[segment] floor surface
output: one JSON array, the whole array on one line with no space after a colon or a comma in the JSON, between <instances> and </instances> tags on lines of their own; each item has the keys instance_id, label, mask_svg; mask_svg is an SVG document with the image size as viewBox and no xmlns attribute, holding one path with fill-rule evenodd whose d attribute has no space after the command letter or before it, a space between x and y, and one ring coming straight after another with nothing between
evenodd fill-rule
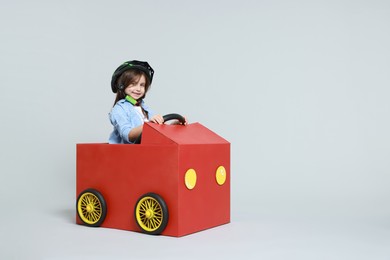
<instances>
[{"instance_id":1,"label":"floor surface","mask_svg":"<svg viewBox=\"0 0 390 260\"><path fill-rule=\"evenodd\" d=\"M386 219L362 219L306 217L266 216L250 216L242 214L238 211L232 214L232 223L179 238L160 236L152 236L133 232L102 228L91 228L74 224L75 210L71 208L49 209L25 209L21 204L19 209L2 213L1 230L1 244L0 259L85 259L200 259L204 257L219 259L238 259L246 256L252 259L295 259L299 260L328 259L353 260L365 259L390 260L390 221Z\"/></svg>"}]
</instances>

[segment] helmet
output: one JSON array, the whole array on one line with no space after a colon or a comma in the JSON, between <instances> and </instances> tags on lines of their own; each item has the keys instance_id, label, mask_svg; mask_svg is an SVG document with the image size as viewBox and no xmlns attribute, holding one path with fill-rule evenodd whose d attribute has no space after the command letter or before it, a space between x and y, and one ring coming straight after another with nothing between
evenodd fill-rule
<instances>
[{"instance_id":1,"label":"helmet","mask_svg":"<svg viewBox=\"0 0 390 260\"><path fill-rule=\"evenodd\" d=\"M111 87L113 92L116 93L119 89L123 89L123 86L118 86L117 83L117 79L126 71L132 69L137 69L142 71L146 74L151 84L153 79L154 71L150 65L146 62L135 60L131 61L129 61L125 62L118 67L113 74L111 82Z\"/></svg>"}]
</instances>

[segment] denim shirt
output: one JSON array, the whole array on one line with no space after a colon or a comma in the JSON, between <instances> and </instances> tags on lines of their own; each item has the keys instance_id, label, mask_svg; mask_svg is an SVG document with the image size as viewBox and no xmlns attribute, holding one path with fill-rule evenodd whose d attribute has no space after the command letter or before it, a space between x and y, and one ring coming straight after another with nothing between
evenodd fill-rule
<instances>
[{"instance_id":1,"label":"denim shirt","mask_svg":"<svg viewBox=\"0 0 390 260\"><path fill-rule=\"evenodd\" d=\"M117 102L109 114L109 118L114 128L112 132L109 137L109 144L128 144L134 142L129 141L128 136L132 129L141 125L144 123L135 108L131 103L124 99ZM142 101L141 106L148 114L148 118L153 117L154 113L145 105L144 101Z\"/></svg>"}]
</instances>

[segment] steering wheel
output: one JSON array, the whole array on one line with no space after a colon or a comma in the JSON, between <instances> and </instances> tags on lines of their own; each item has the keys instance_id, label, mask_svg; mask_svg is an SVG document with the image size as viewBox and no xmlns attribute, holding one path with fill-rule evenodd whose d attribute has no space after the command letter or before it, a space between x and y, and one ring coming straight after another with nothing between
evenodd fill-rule
<instances>
[{"instance_id":1,"label":"steering wheel","mask_svg":"<svg viewBox=\"0 0 390 260\"><path fill-rule=\"evenodd\" d=\"M164 123L171 120L177 120L182 124L184 125L186 121L184 117L180 115L175 113L171 113L163 116ZM142 132L136 139L134 142L134 144L140 144L141 142L142 136Z\"/></svg>"}]
</instances>

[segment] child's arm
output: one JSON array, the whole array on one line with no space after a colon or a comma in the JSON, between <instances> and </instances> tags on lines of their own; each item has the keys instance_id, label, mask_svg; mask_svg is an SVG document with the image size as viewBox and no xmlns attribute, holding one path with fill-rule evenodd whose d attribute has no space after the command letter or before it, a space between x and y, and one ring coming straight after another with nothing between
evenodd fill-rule
<instances>
[{"instance_id":1,"label":"child's arm","mask_svg":"<svg viewBox=\"0 0 390 260\"><path fill-rule=\"evenodd\" d=\"M143 128L143 125L140 125L140 126L132 128L129 133L128 136L129 141L134 142L139 136L142 132ZM162 116L160 115L155 115L150 119L150 123L151 122L159 124L163 124L164 122L164 120Z\"/></svg>"},{"instance_id":2,"label":"child's arm","mask_svg":"<svg viewBox=\"0 0 390 260\"><path fill-rule=\"evenodd\" d=\"M130 142L134 142L139 136L142 133L143 125L140 125L140 126L132 128L129 133L128 136L128 138Z\"/></svg>"}]
</instances>

